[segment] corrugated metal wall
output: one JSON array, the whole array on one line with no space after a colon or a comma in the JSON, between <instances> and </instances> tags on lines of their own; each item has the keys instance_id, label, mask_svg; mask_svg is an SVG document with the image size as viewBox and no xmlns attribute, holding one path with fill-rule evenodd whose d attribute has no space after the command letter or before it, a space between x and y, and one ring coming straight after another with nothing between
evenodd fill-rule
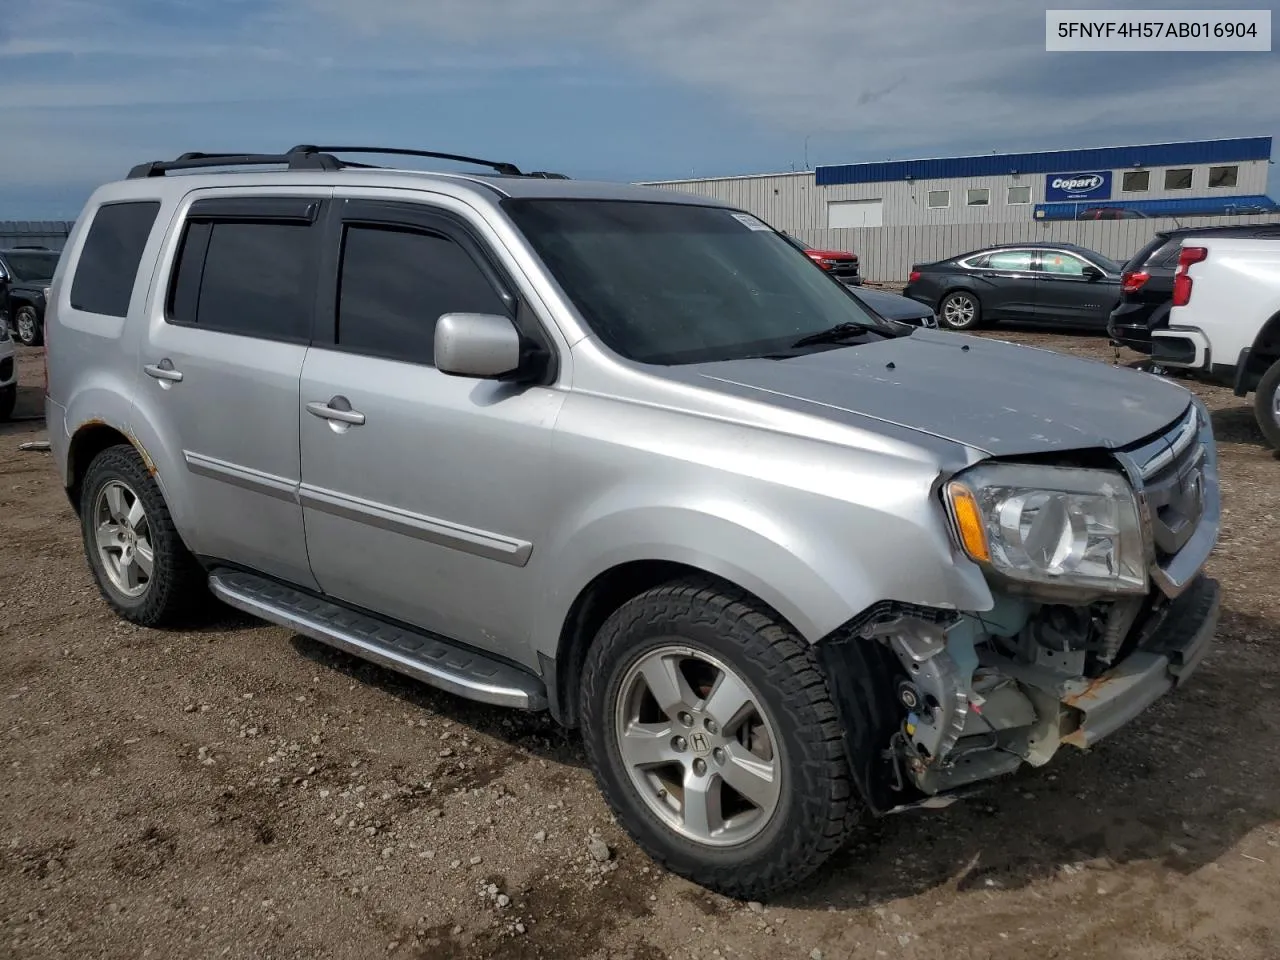
<instances>
[{"instance_id":1,"label":"corrugated metal wall","mask_svg":"<svg viewBox=\"0 0 1280 960\"><path fill-rule=\"evenodd\" d=\"M883 220L886 227L897 226L1016 222L1033 220L1035 206L1045 200L1045 176L1040 174L990 176L926 180L818 185L811 174L802 173L651 183L655 187L699 194L739 206L766 220L777 229L792 232L828 228L827 204L832 201L879 199L883 201ZM1126 194L1122 189L1124 170L1114 170L1113 198L1097 202L1112 206L1128 206L1132 200L1156 200L1184 197L1189 193L1208 196L1208 166L1193 166L1193 191L1165 191L1163 169L1150 169L1151 190ZM1268 165L1266 161L1240 162L1236 187L1212 190L1212 196L1261 195L1267 189ZM1030 186L1031 204L1008 204L1008 187ZM966 190L985 187L989 192L989 203L984 206L967 206ZM948 207L928 208L929 191L948 191Z\"/></svg>"},{"instance_id":2,"label":"corrugated metal wall","mask_svg":"<svg viewBox=\"0 0 1280 960\"><path fill-rule=\"evenodd\" d=\"M1275 215L1162 218L1109 221L1034 221L1028 207L1018 207L1024 220L998 220L1009 178L944 182L962 191L967 185L992 185L993 207L965 210L985 216L982 222L939 221L856 229L826 230L826 204L829 200L862 199L871 185L883 192L885 223L892 224L894 215L900 216L913 186L903 183L815 187L811 174L778 175L650 184L655 187L711 197L752 212L774 227L794 235L817 247L851 250L860 254L863 277L874 282L904 282L913 263L934 261L993 243L1041 241L1074 242L1123 262L1159 231L1182 226L1199 226L1280 221ZM953 214L954 210L927 211L932 215ZM917 183L916 192L930 188ZM924 204L923 192L917 198Z\"/></svg>"},{"instance_id":3,"label":"corrugated metal wall","mask_svg":"<svg viewBox=\"0 0 1280 960\"><path fill-rule=\"evenodd\" d=\"M0 248L21 245L40 245L61 251L74 221L22 221L0 220Z\"/></svg>"},{"instance_id":4,"label":"corrugated metal wall","mask_svg":"<svg viewBox=\"0 0 1280 960\"><path fill-rule=\"evenodd\" d=\"M877 282L901 282L906 280L912 264L938 260L994 243L1045 241L1077 243L1121 262L1129 258L1158 231L1183 227L1280 222L1280 216L1258 216L1167 218L1140 220L1094 221L1019 222L868 228L853 230L797 230L794 234L814 246L855 251L860 255L863 278Z\"/></svg>"}]
</instances>

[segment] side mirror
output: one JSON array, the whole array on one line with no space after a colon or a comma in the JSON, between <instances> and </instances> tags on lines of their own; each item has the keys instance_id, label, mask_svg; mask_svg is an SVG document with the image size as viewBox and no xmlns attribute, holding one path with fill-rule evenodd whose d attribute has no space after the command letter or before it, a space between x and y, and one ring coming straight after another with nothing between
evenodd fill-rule
<instances>
[{"instance_id":1,"label":"side mirror","mask_svg":"<svg viewBox=\"0 0 1280 960\"><path fill-rule=\"evenodd\" d=\"M1086 265L1083 270L1083 276L1090 281L1096 281L1101 279L1106 275L1098 268L1091 265Z\"/></svg>"},{"instance_id":2,"label":"side mirror","mask_svg":"<svg viewBox=\"0 0 1280 960\"><path fill-rule=\"evenodd\" d=\"M520 368L522 340L519 333L508 316L468 313L447 313L438 318L434 334L434 359L436 368L443 373L455 376L488 379L501 379L514 373Z\"/></svg>"}]
</instances>

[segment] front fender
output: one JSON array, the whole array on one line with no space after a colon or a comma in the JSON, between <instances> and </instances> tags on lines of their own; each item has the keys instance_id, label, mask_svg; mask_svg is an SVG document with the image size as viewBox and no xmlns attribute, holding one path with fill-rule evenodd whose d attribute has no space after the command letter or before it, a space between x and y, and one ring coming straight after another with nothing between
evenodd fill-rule
<instances>
[{"instance_id":1,"label":"front fender","mask_svg":"<svg viewBox=\"0 0 1280 960\"><path fill-rule=\"evenodd\" d=\"M978 568L953 556L945 530L915 525L915 520L882 513L862 515L865 537L843 537L839 523L816 523L802 511L760 511L738 501L726 500L689 506L649 505L596 512L554 549L546 596L534 633L535 648L554 658L563 624L582 589L607 570L633 561L666 561L687 565L732 582L771 606L810 642L816 642L877 601L888 599L931 606L973 610L990 609L993 599Z\"/></svg>"}]
</instances>

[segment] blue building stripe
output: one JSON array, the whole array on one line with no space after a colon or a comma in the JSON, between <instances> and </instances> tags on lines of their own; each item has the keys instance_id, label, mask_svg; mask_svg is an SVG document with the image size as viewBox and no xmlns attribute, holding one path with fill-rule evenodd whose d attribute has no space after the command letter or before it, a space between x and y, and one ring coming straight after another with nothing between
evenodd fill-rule
<instances>
[{"instance_id":1,"label":"blue building stripe","mask_svg":"<svg viewBox=\"0 0 1280 960\"><path fill-rule=\"evenodd\" d=\"M1256 213L1280 213L1280 204L1265 195L1228 196L1132 201L1099 201L1091 202L1035 204L1034 213L1035 220L1074 220L1083 211L1100 208L1136 210L1150 217L1166 216L1221 215L1232 215Z\"/></svg>"},{"instance_id":2,"label":"blue building stripe","mask_svg":"<svg viewBox=\"0 0 1280 960\"><path fill-rule=\"evenodd\" d=\"M822 186L904 180L923 180L1018 174L1049 173L1127 168L1238 162L1271 159L1272 137L1256 137L1088 149L820 166L815 168L815 185Z\"/></svg>"}]
</instances>

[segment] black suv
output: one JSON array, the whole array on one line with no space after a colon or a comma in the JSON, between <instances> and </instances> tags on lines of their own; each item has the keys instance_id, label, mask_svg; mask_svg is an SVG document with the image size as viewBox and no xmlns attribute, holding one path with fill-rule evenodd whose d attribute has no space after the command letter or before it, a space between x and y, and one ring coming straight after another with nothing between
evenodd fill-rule
<instances>
[{"instance_id":1,"label":"black suv","mask_svg":"<svg viewBox=\"0 0 1280 960\"><path fill-rule=\"evenodd\" d=\"M1209 236L1255 238L1280 238L1280 223L1175 229L1158 233L1124 265L1121 281L1121 299L1110 315L1107 326L1112 342L1149 355L1151 351L1151 330L1167 328L1172 301L1174 278L1183 239L1189 236Z\"/></svg>"},{"instance_id":2,"label":"black suv","mask_svg":"<svg viewBox=\"0 0 1280 960\"><path fill-rule=\"evenodd\" d=\"M43 246L19 246L0 250L0 322L7 322L17 340L28 346L37 346L43 342L43 323L45 307L45 289L51 282L60 256L59 252Z\"/></svg>"}]
</instances>

